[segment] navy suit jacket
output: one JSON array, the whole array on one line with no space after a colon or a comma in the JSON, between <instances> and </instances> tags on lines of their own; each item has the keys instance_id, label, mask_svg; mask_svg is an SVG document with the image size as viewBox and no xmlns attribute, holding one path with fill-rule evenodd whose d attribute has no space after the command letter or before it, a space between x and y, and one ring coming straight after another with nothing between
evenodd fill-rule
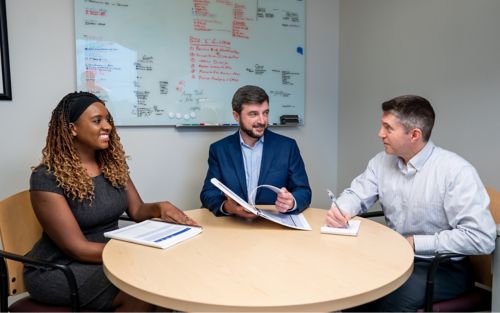
<instances>
[{"instance_id":1,"label":"navy suit jacket","mask_svg":"<svg viewBox=\"0 0 500 313\"><path fill-rule=\"evenodd\" d=\"M258 185L267 184L275 186L279 188L284 187L294 195L297 208L290 213L298 214L307 208L311 201L311 190L303 161L298 147L295 140L266 130L264 136L264 144ZM217 216L224 215L219 209L226 198L221 191L210 182L211 178L215 177L230 189L244 199L248 199L246 180L243 157L241 149L239 130L237 132L212 144L209 149L208 170L200 196L202 206L209 209ZM258 188L255 200L255 204L274 204L277 196L273 191L262 188Z\"/></svg>"}]
</instances>

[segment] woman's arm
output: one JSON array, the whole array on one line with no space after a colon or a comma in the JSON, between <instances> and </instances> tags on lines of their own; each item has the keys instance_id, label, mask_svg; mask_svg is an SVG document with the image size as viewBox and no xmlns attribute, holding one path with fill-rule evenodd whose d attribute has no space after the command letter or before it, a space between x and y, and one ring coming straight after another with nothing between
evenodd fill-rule
<instances>
[{"instance_id":1,"label":"woman's arm","mask_svg":"<svg viewBox=\"0 0 500 313\"><path fill-rule=\"evenodd\" d=\"M61 195L56 193L43 191L31 191L30 196L34 211L43 229L61 250L76 260L83 262L102 263L102 252L104 247L104 243L97 243L88 241L83 234L80 227L73 214L65 198Z\"/></svg>"},{"instance_id":2,"label":"woman's arm","mask_svg":"<svg viewBox=\"0 0 500 313\"><path fill-rule=\"evenodd\" d=\"M152 203L144 203L141 198L130 177L126 186L128 201L128 207L127 214L135 221L142 221L151 218L158 217L165 221L180 224L199 226L197 222L188 217L185 213L174 205L167 201Z\"/></svg>"}]
</instances>

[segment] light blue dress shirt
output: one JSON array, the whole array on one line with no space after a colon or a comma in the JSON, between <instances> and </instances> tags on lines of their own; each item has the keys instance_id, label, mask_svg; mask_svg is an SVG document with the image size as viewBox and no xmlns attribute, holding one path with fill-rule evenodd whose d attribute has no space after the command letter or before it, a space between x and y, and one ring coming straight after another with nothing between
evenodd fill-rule
<instances>
[{"instance_id":1,"label":"light blue dress shirt","mask_svg":"<svg viewBox=\"0 0 500 313\"><path fill-rule=\"evenodd\" d=\"M253 194L254 199L250 199L253 190L257 188L260 172L262 157L264 141L264 135L257 141L253 147L246 144L243 140L240 132L240 141L244 164L248 197L247 202L251 203L255 203L255 194Z\"/></svg>"},{"instance_id":2,"label":"light blue dress shirt","mask_svg":"<svg viewBox=\"0 0 500 313\"><path fill-rule=\"evenodd\" d=\"M239 136L244 165L247 189L247 193L248 197L247 202L254 203L255 199L256 193L253 194L253 199L249 199L253 191L256 187L257 189L260 172L264 141L264 135L257 141L253 147L246 144L243 140L240 132ZM220 211L225 215L229 214L223 210L225 201L221 204Z\"/></svg>"},{"instance_id":3,"label":"light blue dress shirt","mask_svg":"<svg viewBox=\"0 0 500 313\"><path fill-rule=\"evenodd\" d=\"M382 152L371 159L364 173L354 179L350 187L342 193L337 202L342 211L355 215L361 211L366 212L378 199L384 212L387 225L404 236L414 236L415 254L422 256L428 256L440 252L453 252L467 255L488 254L493 251L496 234L496 226L488 209L489 197L476 171L472 165L456 154L438 147L429 141L423 149L406 164L398 157Z\"/></svg>"},{"instance_id":4,"label":"light blue dress shirt","mask_svg":"<svg viewBox=\"0 0 500 313\"><path fill-rule=\"evenodd\" d=\"M258 184L260 173L263 150L264 142L264 135L257 141L253 147L246 144L243 140L240 132L240 141L244 164L247 188L248 200L247 202L251 203L255 203L256 192L252 192L258 187ZM295 199L292 194L294 206L286 212L291 212L297 209L297 204ZM251 195L254 198L250 199ZM280 188L279 186L276 187Z\"/></svg>"}]
</instances>

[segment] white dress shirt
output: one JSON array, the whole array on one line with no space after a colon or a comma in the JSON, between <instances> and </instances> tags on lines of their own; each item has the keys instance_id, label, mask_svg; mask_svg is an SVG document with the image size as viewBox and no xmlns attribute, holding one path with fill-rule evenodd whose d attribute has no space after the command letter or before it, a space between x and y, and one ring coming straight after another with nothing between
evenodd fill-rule
<instances>
[{"instance_id":1,"label":"white dress shirt","mask_svg":"<svg viewBox=\"0 0 500 313\"><path fill-rule=\"evenodd\" d=\"M496 226L488 209L489 197L476 171L472 165L456 154L438 147L429 141L423 149L406 164L396 156L381 152L371 159L364 173L354 179L350 187L343 192L337 202L342 211L355 215L361 211L366 212L378 199L384 212L387 225L404 236L414 236L415 254L422 256L428 256L440 252L453 252L467 255L488 254L493 251L496 234Z\"/></svg>"}]
</instances>

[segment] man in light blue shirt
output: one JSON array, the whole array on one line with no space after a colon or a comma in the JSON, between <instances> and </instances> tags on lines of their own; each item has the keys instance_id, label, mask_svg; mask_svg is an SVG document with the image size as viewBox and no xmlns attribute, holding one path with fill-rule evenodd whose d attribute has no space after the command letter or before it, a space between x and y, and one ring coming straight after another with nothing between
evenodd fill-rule
<instances>
[{"instance_id":1,"label":"man in light blue shirt","mask_svg":"<svg viewBox=\"0 0 500 313\"><path fill-rule=\"evenodd\" d=\"M366 211L378 200L384 212L387 225L404 236L415 251L414 271L408 281L391 294L359 308L368 311L415 311L424 305L426 272L435 253L449 252L467 255L489 254L493 251L496 234L496 227L488 207L489 197L474 167L458 155L434 145L430 138L435 116L432 106L425 98L406 94L382 103L383 114L378 135L382 139L385 151L378 154L370 160L364 173L354 179L350 187L343 192L337 201L338 209L334 204L327 214L326 221L329 226L344 227L350 217ZM453 298L465 292L471 286L468 258L460 258L440 267L437 272L434 296L435 302Z\"/></svg>"}]
</instances>

